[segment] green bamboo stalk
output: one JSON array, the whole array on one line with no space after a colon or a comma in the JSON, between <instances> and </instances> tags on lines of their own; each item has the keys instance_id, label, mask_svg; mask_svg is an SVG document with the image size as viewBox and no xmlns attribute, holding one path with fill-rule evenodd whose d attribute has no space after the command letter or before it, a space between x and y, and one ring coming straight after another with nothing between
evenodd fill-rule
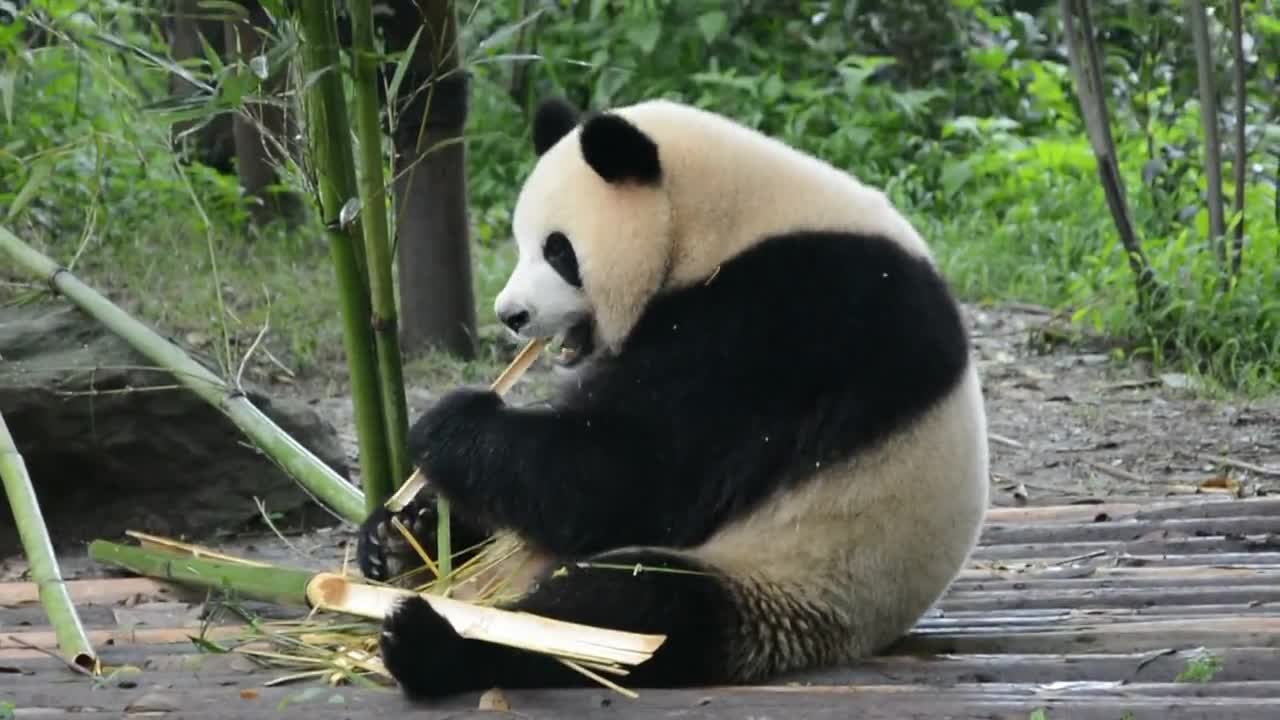
<instances>
[{"instance_id":1,"label":"green bamboo stalk","mask_svg":"<svg viewBox=\"0 0 1280 720\"><path fill-rule=\"evenodd\" d=\"M33 579L37 585L40 601L54 630L58 646L64 659L78 667L96 673L99 667L98 660L62 578L59 566L28 471L4 420L0 414L0 475Z\"/></svg>"},{"instance_id":2,"label":"green bamboo stalk","mask_svg":"<svg viewBox=\"0 0 1280 720\"><path fill-rule=\"evenodd\" d=\"M234 592L237 598L307 607L306 586L317 573L309 570L276 566L260 566L186 555L95 539L89 546L89 555L94 561L117 566L147 577L166 580L207 590L228 590Z\"/></svg>"},{"instance_id":3,"label":"green bamboo stalk","mask_svg":"<svg viewBox=\"0 0 1280 720\"><path fill-rule=\"evenodd\" d=\"M320 207L337 276L358 439L366 512L372 512L390 496L393 486L382 397L376 365L370 299L365 282L367 259L343 218L343 207L357 195L356 181L336 35L336 17L332 0L310 0L294 5L303 29L302 57L305 76L310 80L306 86L307 128L317 179Z\"/></svg>"},{"instance_id":4,"label":"green bamboo stalk","mask_svg":"<svg viewBox=\"0 0 1280 720\"><path fill-rule=\"evenodd\" d=\"M0 255L8 255L35 280L48 282L51 288L71 301L158 365L172 372L176 380L221 411L259 448L322 502L347 520L358 523L366 516L365 499L359 489L354 487L286 433L247 398L180 349L129 315L53 261L24 243L5 228L0 227Z\"/></svg>"},{"instance_id":5,"label":"green bamboo stalk","mask_svg":"<svg viewBox=\"0 0 1280 720\"><path fill-rule=\"evenodd\" d=\"M371 293L373 326L381 386L386 439L390 465L389 484L375 500L382 503L411 473L407 450L408 414L404 389L397 313L390 256L382 151L382 130L379 120L378 59L374 45L372 0L351 0L349 7L352 21L354 83L357 129L360 141L360 194L363 211L361 217ZM366 495L374 495L366 486Z\"/></svg>"}]
</instances>

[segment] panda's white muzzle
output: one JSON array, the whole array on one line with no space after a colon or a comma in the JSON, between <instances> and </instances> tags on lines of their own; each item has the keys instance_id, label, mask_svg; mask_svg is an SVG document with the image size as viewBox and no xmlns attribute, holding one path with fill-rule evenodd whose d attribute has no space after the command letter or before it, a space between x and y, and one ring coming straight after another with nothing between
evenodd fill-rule
<instances>
[{"instance_id":1,"label":"panda's white muzzle","mask_svg":"<svg viewBox=\"0 0 1280 720\"><path fill-rule=\"evenodd\" d=\"M561 349L555 360L562 367L572 367L589 358L596 348L593 315L584 293L579 289L569 284L545 262L519 262L506 285L495 299L495 315L513 336L522 341L537 338L549 340L553 347L558 344Z\"/></svg>"}]
</instances>

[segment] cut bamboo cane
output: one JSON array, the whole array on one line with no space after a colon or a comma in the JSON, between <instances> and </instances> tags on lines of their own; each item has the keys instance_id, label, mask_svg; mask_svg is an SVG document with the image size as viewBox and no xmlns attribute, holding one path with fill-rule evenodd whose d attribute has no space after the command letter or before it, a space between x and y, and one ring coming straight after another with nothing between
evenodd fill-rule
<instances>
[{"instance_id":1,"label":"cut bamboo cane","mask_svg":"<svg viewBox=\"0 0 1280 720\"><path fill-rule=\"evenodd\" d=\"M4 420L0 414L0 474L32 576L39 589L39 598L56 636L58 648L64 659L75 666L95 674L100 670L99 660L85 632L78 614L63 581L58 563L28 471Z\"/></svg>"},{"instance_id":2,"label":"cut bamboo cane","mask_svg":"<svg viewBox=\"0 0 1280 720\"><path fill-rule=\"evenodd\" d=\"M158 365L170 371L177 381L221 411L260 449L317 498L345 519L357 523L365 518L366 512L363 494L280 428L244 395L171 343L109 301L52 260L30 247L4 228L0 226L0 251L9 256L34 279L47 282L53 290L64 296Z\"/></svg>"},{"instance_id":3,"label":"cut bamboo cane","mask_svg":"<svg viewBox=\"0 0 1280 720\"><path fill-rule=\"evenodd\" d=\"M372 308L367 286L367 259L351 228L344 221L344 210L357 193L337 39L334 3L330 0L312 0L295 4L303 35L302 52L303 69L306 77L305 101L310 155L314 160L320 207L339 286L340 302L360 458L362 485L366 488L362 518L374 509L391 493L392 479L381 389L376 361L374 334L370 323Z\"/></svg>"},{"instance_id":4,"label":"cut bamboo cane","mask_svg":"<svg viewBox=\"0 0 1280 720\"><path fill-rule=\"evenodd\" d=\"M510 390L528 370L536 359L538 354L545 346L546 340L536 339L527 343L508 366L490 386L491 390L501 396L507 394ZM402 511L426 485L429 480L420 472L416 470L386 502L385 507L394 512Z\"/></svg>"}]
</instances>

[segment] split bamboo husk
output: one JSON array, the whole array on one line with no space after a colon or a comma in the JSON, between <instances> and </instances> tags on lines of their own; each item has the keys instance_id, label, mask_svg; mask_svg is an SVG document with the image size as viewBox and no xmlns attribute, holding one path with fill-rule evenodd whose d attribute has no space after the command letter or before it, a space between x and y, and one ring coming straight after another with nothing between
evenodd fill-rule
<instances>
[{"instance_id":1,"label":"split bamboo husk","mask_svg":"<svg viewBox=\"0 0 1280 720\"><path fill-rule=\"evenodd\" d=\"M79 280L70 272L23 242L4 228L0 226L0 255L7 255L33 279L43 282L101 323L159 366L171 372L177 381L226 415L253 443L319 500L343 518L358 524L366 515L364 494L340 476L316 456L286 433L243 394L178 348Z\"/></svg>"},{"instance_id":2,"label":"split bamboo husk","mask_svg":"<svg viewBox=\"0 0 1280 720\"><path fill-rule=\"evenodd\" d=\"M100 662L86 634L74 604L65 586L60 569L29 473L4 420L0 414L0 475L32 576L38 588L38 595L56 636L58 649L63 659L73 666L95 674L100 673Z\"/></svg>"}]
</instances>

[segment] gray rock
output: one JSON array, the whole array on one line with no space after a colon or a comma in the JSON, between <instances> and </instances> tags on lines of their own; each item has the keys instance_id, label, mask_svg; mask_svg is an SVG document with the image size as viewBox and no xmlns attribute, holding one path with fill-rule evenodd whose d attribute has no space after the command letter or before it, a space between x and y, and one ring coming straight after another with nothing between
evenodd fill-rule
<instances>
[{"instance_id":1,"label":"gray rock","mask_svg":"<svg viewBox=\"0 0 1280 720\"><path fill-rule=\"evenodd\" d=\"M114 538L127 528L160 534L198 536L220 528L228 530L259 513L253 498L261 499L270 513L298 511L322 521L332 518L265 455L261 455L226 417L90 317L64 301L46 300L0 307L0 408L31 473L54 543L64 547L98 538ZM253 402L295 439L348 479L348 465L335 429L306 403L291 399L269 399L252 387L245 388ZM19 549L16 531L7 512L0 514L0 558Z\"/></svg>"}]
</instances>

